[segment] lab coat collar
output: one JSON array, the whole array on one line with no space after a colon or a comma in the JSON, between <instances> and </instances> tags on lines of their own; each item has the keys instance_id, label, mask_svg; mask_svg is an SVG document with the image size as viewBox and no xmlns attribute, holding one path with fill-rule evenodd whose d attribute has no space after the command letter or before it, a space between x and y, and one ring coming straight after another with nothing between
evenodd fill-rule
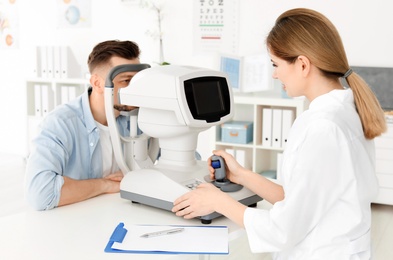
<instances>
[{"instance_id":1,"label":"lab coat collar","mask_svg":"<svg viewBox=\"0 0 393 260\"><path fill-rule=\"evenodd\" d=\"M355 108L355 106L353 94L352 90L349 87L348 89L338 90L336 89L331 91L316 98L310 103L309 108L311 110L318 109L327 105L331 106L338 105L342 105L349 106L353 108Z\"/></svg>"}]
</instances>

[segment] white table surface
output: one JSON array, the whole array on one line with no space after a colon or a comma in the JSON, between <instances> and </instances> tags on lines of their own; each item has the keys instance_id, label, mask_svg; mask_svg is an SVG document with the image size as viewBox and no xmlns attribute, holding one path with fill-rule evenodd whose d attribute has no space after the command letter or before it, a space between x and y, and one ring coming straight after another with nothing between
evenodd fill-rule
<instances>
[{"instance_id":1,"label":"white table surface","mask_svg":"<svg viewBox=\"0 0 393 260\"><path fill-rule=\"evenodd\" d=\"M139 204L134 204L127 200L120 198L120 194L106 194L78 203L53 209L48 211L37 211L29 210L25 212L0 218L0 259L104 259L184 259L186 255L170 255L105 253L104 249L115 227L121 222L129 224L150 224L169 225L173 224L186 225L202 225L199 219L186 220L176 216L171 212ZM213 220L211 225L224 225L229 227L229 240L235 239L245 234L244 230L225 217L221 217Z\"/></svg>"}]
</instances>

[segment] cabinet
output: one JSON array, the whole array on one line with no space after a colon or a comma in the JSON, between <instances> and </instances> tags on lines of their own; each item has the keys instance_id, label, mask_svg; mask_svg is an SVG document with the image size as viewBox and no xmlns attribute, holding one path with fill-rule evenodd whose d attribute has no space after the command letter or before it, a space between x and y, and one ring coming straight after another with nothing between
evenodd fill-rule
<instances>
[{"instance_id":1,"label":"cabinet","mask_svg":"<svg viewBox=\"0 0 393 260\"><path fill-rule=\"evenodd\" d=\"M253 121L253 138L252 142L246 144L242 144L222 142L221 129L220 125L216 127L215 146L216 149L222 149L232 152L236 151L236 157L243 166L255 172L260 173L272 170L277 170L277 157L283 152L285 144L277 147L270 145L265 145L263 139L263 112L265 108L287 110L292 111L294 118L295 118L308 108L309 101L304 98L282 98L280 94L275 92L261 92L257 93L238 93L234 94L235 114L233 120L238 121ZM239 153L241 158L238 157Z\"/></svg>"},{"instance_id":2,"label":"cabinet","mask_svg":"<svg viewBox=\"0 0 393 260\"><path fill-rule=\"evenodd\" d=\"M386 116L388 128L388 131L379 137L375 138L376 156L376 173L379 183L379 193L377 199L373 202L383 204L393 205L393 116Z\"/></svg>"},{"instance_id":3,"label":"cabinet","mask_svg":"<svg viewBox=\"0 0 393 260\"><path fill-rule=\"evenodd\" d=\"M30 145L32 138L34 138L37 133L37 128L42 119L57 106L61 104L66 103L83 93L89 86L88 80L84 79L68 79L46 78L30 78L26 80L27 114L27 156L30 151Z\"/></svg>"}]
</instances>

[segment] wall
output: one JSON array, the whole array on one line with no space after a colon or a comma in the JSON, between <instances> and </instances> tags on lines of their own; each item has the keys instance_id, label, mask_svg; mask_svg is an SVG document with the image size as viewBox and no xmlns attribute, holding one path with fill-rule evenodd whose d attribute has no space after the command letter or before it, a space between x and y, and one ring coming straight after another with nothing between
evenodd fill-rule
<instances>
[{"instance_id":1,"label":"wall","mask_svg":"<svg viewBox=\"0 0 393 260\"><path fill-rule=\"evenodd\" d=\"M70 29L56 29L56 1L42 0L34 1L18 1L20 22L20 48L15 50L0 50L1 91L0 100L0 115L2 122L0 130L0 152L22 155L26 155L26 97L24 81L31 66L31 49L37 45L70 45L86 72L86 58L93 46L100 41L111 39L128 39L136 41L142 49L141 61L153 64L158 60L158 42L146 34L147 30L155 27L154 13L146 9L142 9L137 5L124 4L119 0L108 0L92 1L92 28ZM317 0L242 0L240 6L240 26L239 55L261 52L264 48L264 38L273 24L276 17L285 10L294 7L310 7L322 12L335 23L342 37L350 63L359 66L393 67L391 46L393 46L393 31L391 27L393 20L391 13L393 5L389 0L370 1L366 0L333 0L329 1ZM172 63L217 68L218 62L216 55L194 55L193 50L193 9L195 0L159 0L164 3L163 12L164 16L163 25L165 59ZM205 140L211 140L211 130L201 134L198 149L205 159L210 153L213 146Z\"/></svg>"}]
</instances>

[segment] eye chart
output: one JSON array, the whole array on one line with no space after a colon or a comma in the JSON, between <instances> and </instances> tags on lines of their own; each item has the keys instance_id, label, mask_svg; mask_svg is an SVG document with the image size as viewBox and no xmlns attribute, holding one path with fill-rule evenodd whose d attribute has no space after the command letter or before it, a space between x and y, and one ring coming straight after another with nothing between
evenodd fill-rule
<instances>
[{"instance_id":1,"label":"eye chart","mask_svg":"<svg viewBox=\"0 0 393 260\"><path fill-rule=\"evenodd\" d=\"M236 53L238 52L239 22L239 12L240 0L194 0L194 53L206 53L217 52Z\"/></svg>"}]
</instances>

